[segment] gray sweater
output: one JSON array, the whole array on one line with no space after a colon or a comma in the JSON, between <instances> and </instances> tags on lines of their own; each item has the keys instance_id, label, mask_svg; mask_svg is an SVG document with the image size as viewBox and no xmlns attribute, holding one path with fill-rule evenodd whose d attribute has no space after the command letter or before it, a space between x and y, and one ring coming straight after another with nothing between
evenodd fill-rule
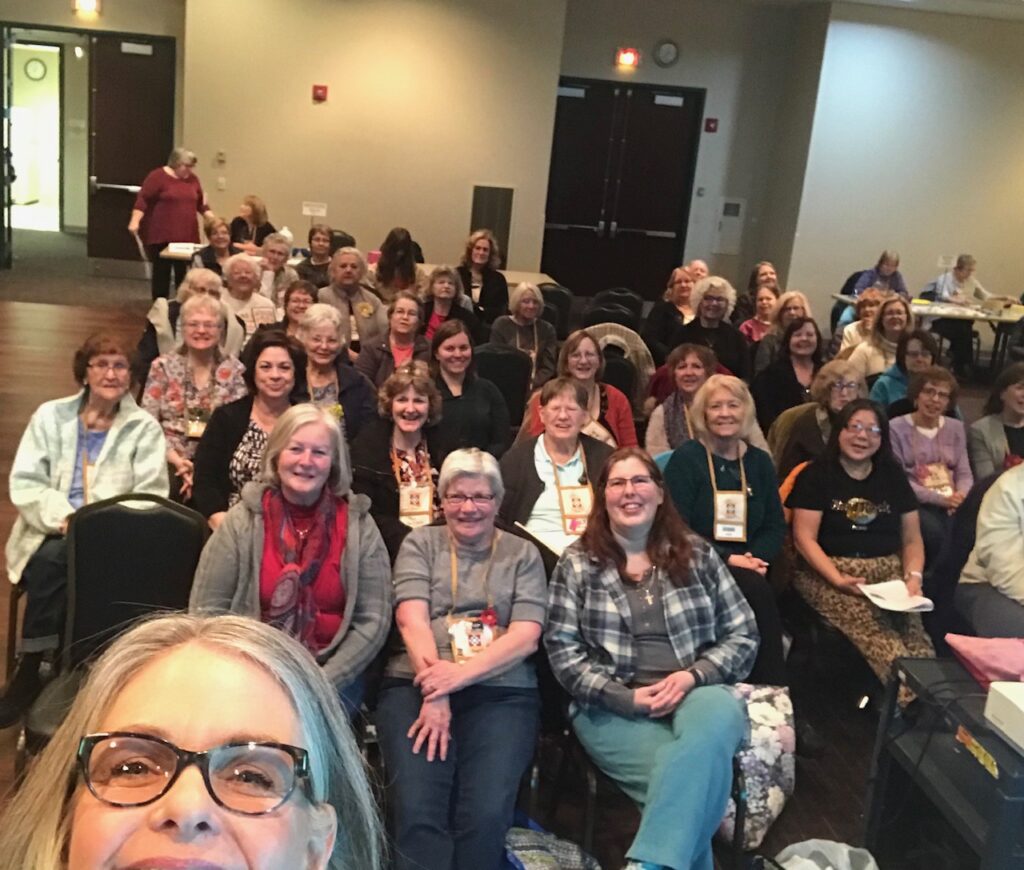
<instances>
[{"instance_id":1,"label":"gray sweater","mask_svg":"<svg viewBox=\"0 0 1024 870\"><path fill-rule=\"evenodd\" d=\"M345 607L340 628L330 644L316 656L326 675L339 690L363 673L384 644L391 624L392 594L390 563L381 535L369 514L370 501L366 496L352 494L348 497L349 511L347 538L342 556L342 575L345 587ZM264 545L264 525L261 500L267 484L252 482L244 487L241 500L229 510L223 522L206 544L199 563L191 593L189 608L191 612L229 612L260 619L260 576Z\"/></svg>"}]
</instances>

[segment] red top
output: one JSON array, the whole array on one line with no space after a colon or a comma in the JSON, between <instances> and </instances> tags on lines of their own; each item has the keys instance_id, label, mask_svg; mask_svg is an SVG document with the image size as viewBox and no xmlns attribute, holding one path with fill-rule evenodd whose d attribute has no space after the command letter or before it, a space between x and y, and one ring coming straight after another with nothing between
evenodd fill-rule
<instances>
[{"instance_id":1,"label":"red top","mask_svg":"<svg viewBox=\"0 0 1024 870\"><path fill-rule=\"evenodd\" d=\"M144 243L152 245L174 242L200 242L196 215L207 211L205 196L198 178L194 174L185 179L170 175L161 167L147 174L133 208L145 212L141 227L141 237Z\"/></svg>"},{"instance_id":2,"label":"red top","mask_svg":"<svg viewBox=\"0 0 1024 870\"><path fill-rule=\"evenodd\" d=\"M346 593L341 570L341 563L348 527L348 501L338 499L334 528L330 533L331 541L327 559L321 569L313 586L313 596L317 610L314 627L314 638L318 650L324 649L334 638L341 626L346 604ZM265 534L260 576L260 598L261 612L269 609L272 597L284 564L275 535ZM288 504L287 510L298 530L308 529L317 506L306 508Z\"/></svg>"},{"instance_id":3,"label":"red top","mask_svg":"<svg viewBox=\"0 0 1024 870\"><path fill-rule=\"evenodd\" d=\"M445 322L449 317L434 311L429 318L425 333L425 337L428 339L432 339L439 326Z\"/></svg>"},{"instance_id":4,"label":"red top","mask_svg":"<svg viewBox=\"0 0 1024 870\"><path fill-rule=\"evenodd\" d=\"M402 346L391 343L390 346L396 369L412 360L414 348L414 345Z\"/></svg>"},{"instance_id":5,"label":"red top","mask_svg":"<svg viewBox=\"0 0 1024 870\"><path fill-rule=\"evenodd\" d=\"M607 409L603 421L615 439L618 447L632 447L639 446L631 406L625 395L615 387L607 384L601 384L601 388L607 392ZM544 427L539 415L540 399L540 392L536 391L530 399L526 412L527 430L531 436L542 434Z\"/></svg>"}]
</instances>

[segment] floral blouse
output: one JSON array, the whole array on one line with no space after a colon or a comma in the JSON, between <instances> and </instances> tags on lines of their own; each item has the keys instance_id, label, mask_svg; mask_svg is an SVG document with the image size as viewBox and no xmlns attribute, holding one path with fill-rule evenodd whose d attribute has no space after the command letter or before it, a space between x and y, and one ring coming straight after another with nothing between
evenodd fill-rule
<instances>
[{"instance_id":1,"label":"floral blouse","mask_svg":"<svg viewBox=\"0 0 1024 870\"><path fill-rule=\"evenodd\" d=\"M163 429L169 448L173 448L185 458L192 459L198 443L200 431L217 407L243 397L247 391L243 378L244 367L234 356L220 359L206 388L200 389L192 382L186 355L175 352L160 356L152 363L142 398L142 407L156 418ZM189 430L190 421L194 421L191 438Z\"/></svg>"}]
</instances>

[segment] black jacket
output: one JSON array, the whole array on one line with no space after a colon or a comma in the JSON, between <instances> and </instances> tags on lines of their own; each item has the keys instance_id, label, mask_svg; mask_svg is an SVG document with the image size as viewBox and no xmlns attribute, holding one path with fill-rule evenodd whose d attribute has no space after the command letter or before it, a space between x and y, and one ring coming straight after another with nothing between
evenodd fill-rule
<instances>
[{"instance_id":1,"label":"black jacket","mask_svg":"<svg viewBox=\"0 0 1024 870\"><path fill-rule=\"evenodd\" d=\"M491 381L472 374L467 374L461 396L455 398L440 375L435 380L443 402L442 418L438 426L439 453L437 460L439 465L455 449L476 447L498 458L507 450L512 436L509 411L503 395Z\"/></svg>"},{"instance_id":2,"label":"black jacket","mask_svg":"<svg viewBox=\"0 0 1024 870\"><path fill-rule=\"evenodd\" d=\"M489 326L498 317L508 313L509 295L507 280L501 272L488 268L482 271L482 283L479 302L473 304L475 315L480 321ZM463 285L464 293L472 300L471 290L472 276L470 268L460 265L457 270Z\"/></svg>"},{"instance_id":3,"label":"black jacket","mask_svg":"<svg viewBox=\"0 0 1024 870\"><path fill-rule=\"evenodd\" d=\"M702 327L699 316L689 323L677 328L670 343L672 348L684 343L691 343L709 347L715 354L718 362L736 376L747 381L750 373L750 353L747 341L737 328L727 321L722 321L714 330Z\"/></svg>"},{"instance_id":4,"label":"black jacket","mask_svg":"<svg viewBox=\"0 0 1024 870\"><path fill-rule=\"evenodd\" d=\"M499 463L506 492L498 516L508 524L520 523L526 524L538 499L544 491L544 485L537 473L534 457L535 448L539 435L517 444L504 455ZM588 472L596 480L607 459L614 452L613 447L581 433L580 439Z\"/></svg>"},{"instance_id":5,"label":"black jacket","mask_svg":"<svg viewBox=\"0 0 1024 870\"><path fill-rule=\"evenodd\" d=\"M395 370L394 359L390 347L389 338L385 338L372 344L366 344L362 346L358 357L354 364L356 369L364 375L379 388ZM417 335L414 339L412 359L416 361L430 362L430 344L423 335Z\"/></svg>"},{"instance_id":6,"label":"black jacket","mask_svg":"<svg viewBox=\"0 0 1024 870\"><path fill-rule=\"evenodd\" d=\"M195 258L199 260L202 268L207 268L222 276L222 268L217 259L216 254L212 246L208 245L196 252ZM229 244L228 255L233 255L243 252L238 248L233 244Z\"/></svg>"},{"instance_id":7,"label":"black jacket","mask_svg":"<svg viewBox=\"0 0 1024 870\"><path fill-rule=\"evenodd\" d=\"M465 323L471 337L471 341L474 345L484 343L488 340L489 332L489 327L485 327L476 316L458 300L453 300L449 316L444 320L458 319ZM425 303L423 307L423 317L419 332L424 335L433 313L434 301L431 297Z\"/></svg>"},{"instance_id":8,"label":"black jacket","mask_svg":"<svg viewBox=\"0 0 1024 870\"><path fill-rule=\"evenodd\" d=\"M342 406L345 434L349 444L357 436L363 427L377 417L376 389L370 381L345 360L343 356L339 354L336 370L338 384L339 404Z\"/></svg>"},{"instance_id":9,"label":"black jacket","mask_svg":"<svg viewBox=\"0 0 1024 870\"><path fill-rule=\"evenodd\" d=\"M253 404L253 396L247 396L215 409L198 444L194 460L194 479L192 505L207 518L214 514L228 509L231 490L229 467L233 455L244 435L249 423Z\"/></svg>"},{"instance_id":10,"label":"black jacket","mask_svg":"<svg viewBox=\"0 0 1024 870\"><path fill-rule=\"evenodd\" d=\"M351 458L353 477L352 488L354 492L367 495L371 500L370 513L382 535L393 564L402 542L410 530L399 518L399 489L392 466L390 453L393 422L376 417L362 428L359 435L351 444ZM432 467L439 469L436 427L427 427L425 431Z\"/></svg>"},{"instance_id":11,"label":"black jacket","mask_svg":"<svg viewBox=\"0 0 1024 870\"><path fill-rule=\"evenodd\" d=\"M810 394L798 381L790 359L782 357L778 359L762 371L754 378L751 391L755 403L758 422L763 432L767 432L774 420L784 411L797 405L811 401Z\"/></svg>"},{"instance_id":12,"label":"black jacket","mask_svg":"<svg viewBox=\"0 0 1024 870\"><path fill-rule=\"evenodd\" d=\"M656 366L663 365L669 353L674 347L673 342L676 331L683 326L683 318L677 307L671 302L664 300L655 302L648 315L642 329L641 336L649 349Z\"/></svg>"}]
</instances>

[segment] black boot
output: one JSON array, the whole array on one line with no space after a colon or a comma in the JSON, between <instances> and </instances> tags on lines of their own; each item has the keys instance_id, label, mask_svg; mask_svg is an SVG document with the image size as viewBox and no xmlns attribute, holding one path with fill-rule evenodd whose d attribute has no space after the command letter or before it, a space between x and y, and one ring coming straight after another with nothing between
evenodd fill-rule
<instances>
[{"instance_id":1,"label":"black boot","mask_svg":"<svg viewBox=\"0 0 1024 870\"><path fill-rule=\"evenodd\" d=\"M40 693L43 687L40 671L43 653L24 653L21 658L14 675L6 687L3 696L0 700L0 728L7 728L17 723L27 712Z\"/></svg>"}]
</instances>

